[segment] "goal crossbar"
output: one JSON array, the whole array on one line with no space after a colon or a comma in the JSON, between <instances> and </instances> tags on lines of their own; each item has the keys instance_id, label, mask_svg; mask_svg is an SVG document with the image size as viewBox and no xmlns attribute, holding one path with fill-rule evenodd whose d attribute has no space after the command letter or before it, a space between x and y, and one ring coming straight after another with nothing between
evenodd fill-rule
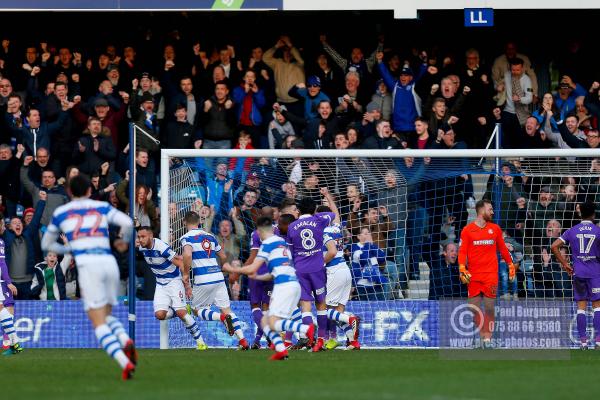
<instances>
[{"instance_id":1,"label":"goal crossbar","mask_svg":"<svg viewBox=\"0 0 600 400\"><path fill-rule=\"evenodd\" d=\"M307 149L285 150L261 149L244 150L236 149L161 149L161 156L163 160L173 157L197 157L216 158L225 157L229 158L244 157L257 157L292 158L296 157L311 158L348 158L352 157L365 158L369 157L386 158L403 158L410 157L421 158L425 157L438 158L452 158L489 157L493 158L522 157L600 157L600 149L456 149L444 150L440 149L422 150L409 149L401 150L365 150L361 149L335 150L311 150Z\"/></svg>"},{"instance_id":2,"label":"goal crossbar","mask_svg":"<svg viewBox=\"0 0 600 400\"><path fill-rule=\"evenodd\" d=\"M161 149L160 195L161 199L169 199L169 159L178 157L185 158L238 158L245 157L292 158L300 157L305 158L420 158L428 157L433 158L512 158L535 157L549 158L554 157L571 158L575 157L590 158L600 157L600 151L596 149L451 149L445 150L441 149L421 150L410 149L394 150L368 150L358 149L336 150L325 150L297 149L293 150L273 149L253 149L249 150L231 149ZM168 201L160 201L161 240L169 241L169 218Z\"/></svg>"}]
</instances>

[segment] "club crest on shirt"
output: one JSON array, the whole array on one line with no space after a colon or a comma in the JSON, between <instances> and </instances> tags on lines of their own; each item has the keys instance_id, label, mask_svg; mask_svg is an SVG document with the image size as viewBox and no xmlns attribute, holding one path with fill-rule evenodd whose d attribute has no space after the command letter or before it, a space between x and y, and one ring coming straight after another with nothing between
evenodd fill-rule
<instances>
[{"instance_id":1,"label":"club crest on shirt","mask_svg":"<svg viewBox=\"0 0 600 400\"><path fill-rule=\"evenodd\" d=\"M489 234L493 234L493 230L490 228L488 231Z\"/></svg>"}]
</instances>

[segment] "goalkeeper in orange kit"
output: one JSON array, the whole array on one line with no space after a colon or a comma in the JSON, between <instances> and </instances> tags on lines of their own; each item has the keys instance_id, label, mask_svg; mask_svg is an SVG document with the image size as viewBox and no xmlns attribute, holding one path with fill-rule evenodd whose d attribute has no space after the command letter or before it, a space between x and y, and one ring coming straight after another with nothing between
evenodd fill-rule
<instances>
[{"instance_id":1,"label":"goalkeeper in orange kit","mask_svg":"<svg viewBox=\"0 0 600 400\"><path fill-rule=\"evenodd\" d=\"M488 200L479 200L476 205L477 217L473 222L464 227L461 233L458 258L460 279L462 283L468 285L468 302L474 306L474 324L480 328L480 334L483 348L491 348L491 339L494 323L495 305L498 283L498 262L497 253L499 252L509 268L509 277L511 281L515 279L516 267L513 263L509 252L504 241L501 227L491 222L494 214L492 203ZM483 313L481 306L483 300Z\"/></svg>"}]
</instances>

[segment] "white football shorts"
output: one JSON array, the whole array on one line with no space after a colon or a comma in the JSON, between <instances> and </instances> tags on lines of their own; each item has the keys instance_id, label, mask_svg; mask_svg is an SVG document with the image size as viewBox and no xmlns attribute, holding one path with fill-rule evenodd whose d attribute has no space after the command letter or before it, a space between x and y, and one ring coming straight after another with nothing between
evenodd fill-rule
<instances>
[{"instance_id":1,"label":"white football shorts","mask_svg":"<svg viewBox=\"0 0 600 400\"><path fill-rule=\"evenodd\" d=\"M268 315L278 317L283 319L287 319L291 318L292 314L297 307L300 299L301 290L300 285L297 281L292 281L279 284L275 284L271 296L269 306Z\"/></svg>"},{"instance_id":2,"label":"white football shorts","mask_svg":"<svg viewBox=\"0 0 600 400\"><path fill-rule=\"evenodd\" d=\"M168 311L172 307L175 311L187 308L186 307L185 296L185 290L181 279L174 279L165 285L156 284L156 287L153 301L154 311L156 312L160 310Z\"/></svg>"},{"instance_id":3,"label":"white football shorts","mask_svg":"<svg viewBox=\"0 0 600 400\"><path fill-rule=\"evenodd\" d=\"M347 265L341 265L335 266L327 269L326 304L330 306L346 305L349 300L352 286L352 278L350 270Z\"/></svg>"},{"instance_id":4,"label":"white football shorts","mask_svg":"<svg viewBox=\"0 0 600 400\"><path fill-rule=\"evenodd\" d=\"M81 295L85 310L98 309L108 305L118 305L117 297L120 281L120 272L115 258L111 255L83 255L77 257L76 263L78 271L78 279Z\"/></svg>"},{"instance_id":5,"label":"white football shorts","mask_svg":"<svg viewBox=\"0 0 600 400\"><path fill-rule=\"evenodd\" d=\"M214 305L220 309L230 307L230 300L225 283L222 280L221 282L204 285L193 285L193 299L192 303L194 308L198 309L207 308Z\"/></svg>"}]
</instances>

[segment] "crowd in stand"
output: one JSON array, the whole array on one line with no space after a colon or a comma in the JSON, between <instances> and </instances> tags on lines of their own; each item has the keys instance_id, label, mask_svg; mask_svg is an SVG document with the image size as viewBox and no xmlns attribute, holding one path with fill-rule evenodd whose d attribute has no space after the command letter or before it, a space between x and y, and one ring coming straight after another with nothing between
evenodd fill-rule
<instances>
[{"instance_id":1,"label":"crowd in stand","mask_svg":"<svg viewBox=\"0 0 600 400\"><path fill-rule=\"evenodd\" d=\"M510 42L492 63L485 65L476 49L467 49L461 58L415 50L409 57L400 57L379 35L370 49L352 48L348 54L340 53L324 34L312 44L319 56L308 61L290 36L281 35L268 47L237 48L230 44L214 49L178 36L159 48L158 42L120 48L111 44L97 52L75 52L65 43L33 43L20 47L5 38L0 47L0 206L4 219L0 231L5 244L10 276L19 292L17 298L66 299L77 295L76 272L70 259L42 253L38 242L56 208L70 200L64 184L79 172L90 175L94 188L92 196L133 214L137 225L159 230L158 186L160 149L259 149L453 149L484 148L497 122L502 123L504 148L598 148L600 141L597 128L600 109L599 82L574 82L568 72L561 76L555 92L540 93L533 63ZM336 195L347 235L347 259L353 270L357 299L396 299L405 295L409 279L419 279L419 261L430 265L430 299L465 296L465 288L457 281L457 246L448 233L452 226L455 238L467 223L469 198L475 197L467 159L443 165L445 173L439 176L440 160L408 159L381 165L372 160L344 159L329 161L237 158L197 164L199 195L193 206L202 218L204 228L215 233L231 261L243 263L248 255L249 237L262 208L285 206L306 195L322 202L320 188L327 187ZM532 179L521 175L519 161L504 164L500 220L515 256L521 264L518 289L502 279L501 294L526 292L536 296L570 296L566 278L549 252L549 242L576 220L575 203L584 199L598 200L600 163L593 159L588 168L595 178ZM129 157L135 157L135 210L129 210ZM234 276L228 277L233 298L245 298L244 283ZM151 274L140 259L139 275L147 282L144 296L151 299ZM137 125L135 150L128 145L130 125ZM123 282L127 275L127 259L119 255ZM173 218L181 211L175 203L168 205Z\"/></svg>"}]
</instances>

